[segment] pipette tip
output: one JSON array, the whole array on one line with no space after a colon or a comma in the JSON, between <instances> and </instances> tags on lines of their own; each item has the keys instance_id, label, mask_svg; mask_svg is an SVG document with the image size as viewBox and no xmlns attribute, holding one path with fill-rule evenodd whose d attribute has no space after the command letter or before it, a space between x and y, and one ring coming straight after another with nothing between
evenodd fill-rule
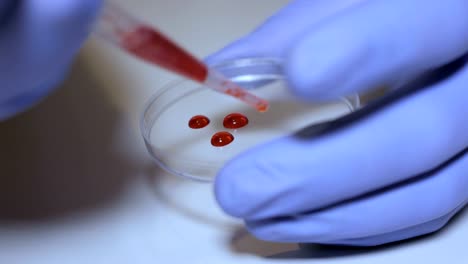
<instances>
[{"instance_id":1,"label":"pipette tip","mask_svg":"<svg viewBox=\"0 0 468 264\"><path fill-rule=\"evenodd\" d=\"M268 101L258 97L247 90L243 88L231 81L227 79L219 73L211 69L210 69L207 77L204 83L207 87L211 88L217 91L231 96L236 98L253 107L260 112L265 112L269 109L269 105Z\"/></svg>"}]
</instances>

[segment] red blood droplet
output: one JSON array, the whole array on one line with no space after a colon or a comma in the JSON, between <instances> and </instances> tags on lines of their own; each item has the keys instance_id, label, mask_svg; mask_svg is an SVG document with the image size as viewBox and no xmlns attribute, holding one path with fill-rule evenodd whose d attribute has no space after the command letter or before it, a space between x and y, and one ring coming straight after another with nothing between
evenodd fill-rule
<instances>
[{"instance_id":1,"label":"red blood droplet","mask_svg":"<svg viewBox=\"0 0 468 264\"><path fill-rule=\"evenodd\" d=\"M220 147L225 146L229 144L234 140L234 136L231 133L223 131L221 132L219 132L213 135L211 139L211 144L216 147Z\"/></svg>"},{"instance_id":2,"label":"red blood droplet","mask_svg":"<svg viewBox=\"0 0 468 264\"><path fill-rule=\"evenodd\" d=\"M207 126L210 122L210 120L205 116L201 115L198 115L194 116L190 119L188 124L190 128L195 129L199 129Z\"/></svg>"},{"instance_id":3,"label":"red blood droplet","mask_svg":"<svg viewBox=\"0 0 468 264\"><path fill-rule=\"evenodd\" d=\"M234 113L227 115L224 119L223 124L225 128L232 129L237 129L246 126L249 122L248 118L245 116L239 113Z\"/></svg>"}]
</instances>

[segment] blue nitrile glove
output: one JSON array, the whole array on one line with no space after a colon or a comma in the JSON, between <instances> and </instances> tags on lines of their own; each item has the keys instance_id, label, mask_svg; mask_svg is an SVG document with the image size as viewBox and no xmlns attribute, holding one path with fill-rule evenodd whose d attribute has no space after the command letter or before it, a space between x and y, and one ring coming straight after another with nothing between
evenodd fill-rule
<instances>
[{"instance_id":1,"label":"blue nitrile glove","mask_svg":"<svg viewBox=\"0 0 468 264\"><path fill-rule=\"evenodd\" d=\"M92 20L97 14L101 0L0 0L0 120L3 120L29 108L46 95L62 81L66 74L73 59L89 32Z\"/></svg>"},{"instance_id":2,"label":"blue nitrile glove","mask_svg":"<svg viewBox=\"0 0 468 264\"><path fill-rule=\"evenodd\" d=\"M463 155L436 172L413 181L405 181L437 167L464 150L468 145L468 68L463 68L460 72L435 86L405 98L354 125L317 139L305 140L289 136L255 147L232 160L220 172L215 183L215 194L220 205L228 214L245 220L247 228L260 239L273 241L372 246L410 238L439 230L460 210L466 205L468 198L468 155ZM248 56L282 56L286 62L285 70L294 93L303 99L318 100L349 94L409 77L454 60L468 51L468 5L466 0L377 0L367 1L337 0L299 0L293 2L255 31L209 58L209 62ZM361 200L355 198L373 191L377 191Z\"/></svg>"}]
</instances>

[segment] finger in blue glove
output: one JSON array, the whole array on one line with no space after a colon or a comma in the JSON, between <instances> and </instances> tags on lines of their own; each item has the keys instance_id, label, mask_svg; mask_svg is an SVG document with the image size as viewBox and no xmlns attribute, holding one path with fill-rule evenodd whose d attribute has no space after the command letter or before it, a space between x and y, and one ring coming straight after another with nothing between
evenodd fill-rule
<instances>
[{"instance_id":1,"label":"finger in blue glove","mask_svg":"<svg viewBox=\"0 0 468 264\"><path fill-rule=\"evenodd\" d=\"M219 204L230 215L244 219L250 231L264 240L296 242L315 242L332 244L377 245L429 233L439 229L468 202L468 178L464 172L468 164L467 158L463 156L443 169L416 181L410 180L433 169L465 150L468 144L468 109L466 102L468 91L464 85L468 80L468 67L454 76L428 89L403 99L387 108L352 126L320 138L306 140L288 136L251 149L228 163L216 178L215 191ZM305 23L307 17L293 19L295 12L282 11L257 31L213 56L210 60L266 54L256 51L261 43L279 43L279 54L287 60L286 70L292 90L297 95L306 100L322 100L364 91L377 85L413 76L456 59L468 51L468 38L462 33L468 30L466 2L462 0L438 1L375 0L355 3L339 10L313 24ZM285 24L289 28L302 28L302 33L291 41L291 35L280 30ZM303 8L299 14L306 17L307 1L294 1L292 10ZM361 195L381 189L385 190L365 199L357 199ZM342 205L318 212L314 210L345 201ZM385 189L397 183L404 183L395 188ZM274 36L260 32L279 32Z\"/></svg>"},{"instance_id":2,"label":"finger in blue glove","mask_svg":"<svg viewBox=\"0 0 468 264\"><path fill-rule=\"evenodd\" d=\"M6 119L29 108L53 90L65 77L70 65L89 33L92 23L98 12L101 2L97 0L26 0L22 1L14 1L16 5L15 9L8 8L8 0L0 8L4 13L4 17L8 15L8 20L0 26L0 79L2 84L0 88L0 120Z\"/></svg>"}]
</instances>

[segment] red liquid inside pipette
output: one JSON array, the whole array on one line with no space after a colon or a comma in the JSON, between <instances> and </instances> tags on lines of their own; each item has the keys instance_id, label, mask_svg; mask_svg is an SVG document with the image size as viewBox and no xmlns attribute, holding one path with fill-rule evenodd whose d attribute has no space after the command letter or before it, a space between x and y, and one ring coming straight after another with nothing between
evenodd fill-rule
<instances>
[{"instance_id":1,"label":"red liquid inside pipette","mask_svg":"<svg viewBox=\"0 0 468 264\"><path fill-rule=\"evenodd\" d=\"M142 27L138 27L137 29L123 37L122 44L125 49L131 53L147 61L182 75L198 82L204 82L208 75L208 70L205 65L169 40L161 34L150 28Z\"/></svg>"},{"instance_id":2,"label":"red liquid inside pipette","mask_svg":"<svg viewBox=\"0 0 468 264\"><path fill-rule=\"evenodd\" d=\"M123 34L121 42L121 46L129 52L138 57L150 63L152 63L193 80L202 83L211 84L211 88L217 88L224 93L242 100L252 105L260 112L265 112L268 108L268 102L262 99L257 98L238 86L225 80L214 79L206 65L197 59L180 47L160 33L153 29L145 26L141 26L130 32Z\"/></svg>"}]
</instances>

